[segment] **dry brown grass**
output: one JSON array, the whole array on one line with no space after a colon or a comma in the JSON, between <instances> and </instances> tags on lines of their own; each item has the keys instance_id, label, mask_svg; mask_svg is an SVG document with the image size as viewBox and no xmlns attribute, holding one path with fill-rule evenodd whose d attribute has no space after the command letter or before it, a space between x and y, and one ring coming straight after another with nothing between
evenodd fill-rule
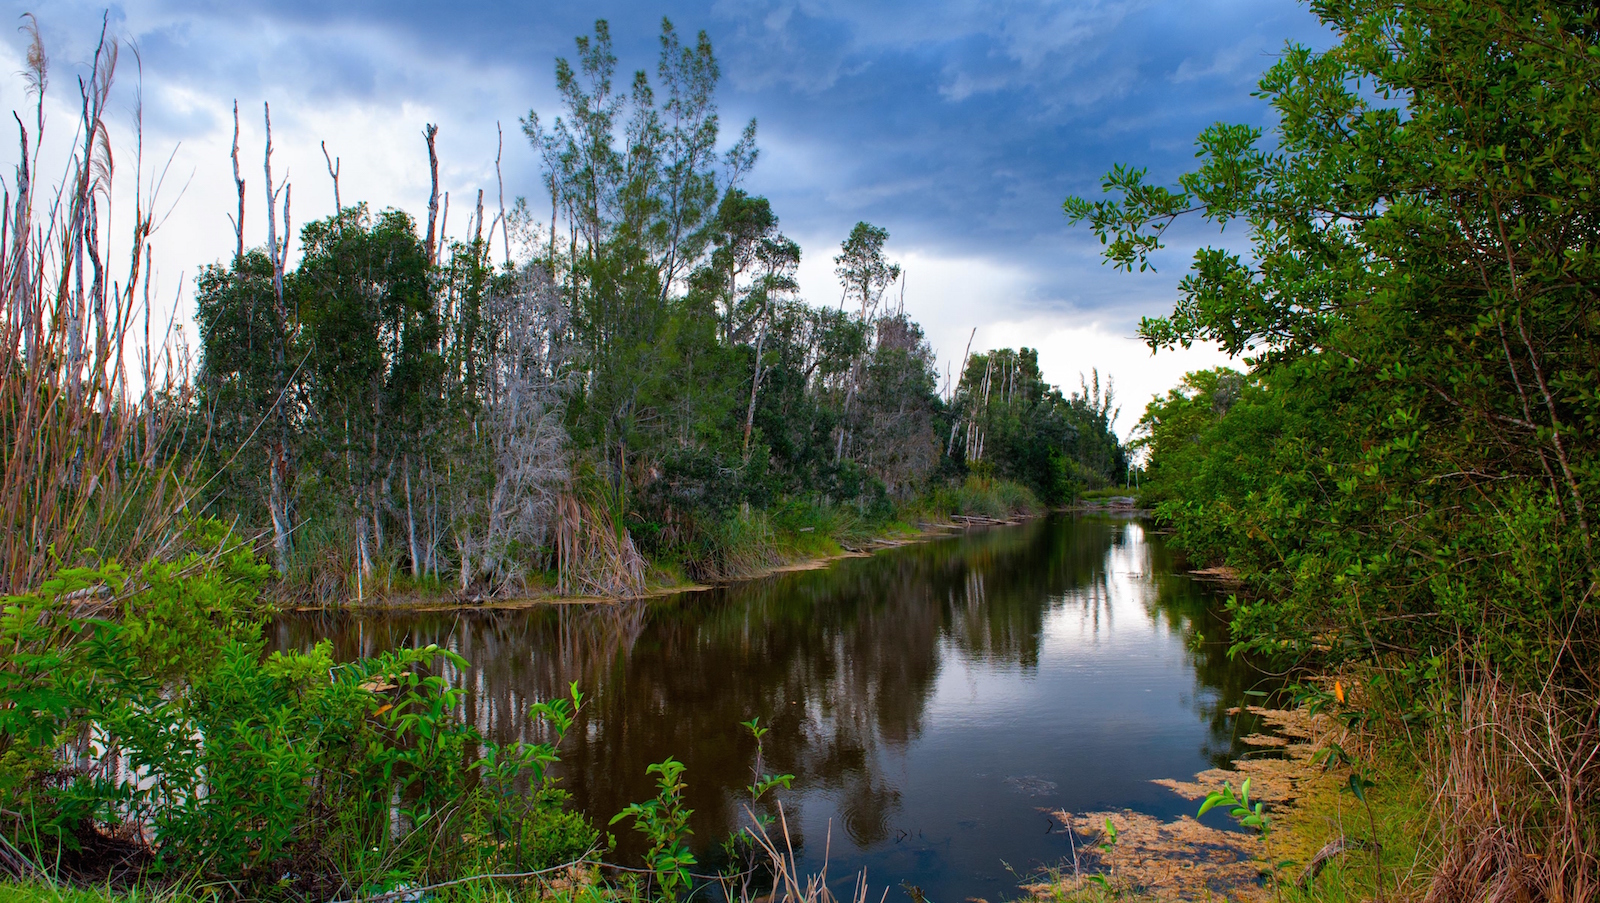
<instances>
[{"instance_id":1,"label":"dry brown grass","mask_svg":"<svg viewBox=\"0 0 1600 903\"><path fill-rule=\"evenodd\" d=\"M1600 842L1596 825L1600 786L1600 703L1593 699L1562 699L1554 692L1516 692L1492 677L1479 677L1465 686L1456 715L1459 723L1436 740L1433 807L1445 844L1425 900L1429 903L1508 903L1515 901L1582 903L1600 898Z\"/></svg>"},{"instance_id":2,"label":"dry brown grass","mask_svg":"<svg viewBox=\"0 0 1600 903\"><path fill-rule=\"evenodd\" d=\"M636 548L629 533L603 501L590 501L570 492L562 495L557 504L557 543L560 591L564 594L615 597L634 597L645 593L647 564Z\"/></svg>"},{"instance_id":3,"label":"dry brown grass","mask_svg":"<svg viewBox=\"0 0 1600 903\"><path fill-rule=\"evenodd\" d=\"M749 903L841 903L828 887L828 851L825 847L822 869L812 875L802 875L799 870L782 802L777 804L778 816L772 832L764 828L747 809L747 813L755 826L752 833L758 847L767 858L774 886L764 894L754 895L748 882L738 886L725 882L723 887L728 899ZM866 873L857 874L851 899L846 903L871 903ZM886 901L889 893L886 887L877 903ZM918 903L923 899L919 892L912 897Z\"/></svg>"}]
</instances>

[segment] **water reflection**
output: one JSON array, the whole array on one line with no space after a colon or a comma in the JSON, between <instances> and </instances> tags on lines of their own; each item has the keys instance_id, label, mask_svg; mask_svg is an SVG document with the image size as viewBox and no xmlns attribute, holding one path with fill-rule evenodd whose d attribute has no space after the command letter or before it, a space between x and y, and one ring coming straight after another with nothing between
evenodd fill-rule
<instances>
[{"instance_id":1,"label":"water reflection","mask_svg":"<svg viewBox=\"0 0 1600 903\"><path fill-rule=\"evenodd\" d=\"M344 659L404 644L440 643L472 662L450 679L469 689L463 714L496 740L535 739L541 727L526 718L527 707L577 681L591 700L563 748L565 786L600 825L627 803L653 795L645 766L672 754L685 763L695 836L707 845L736 827L755 746L738 723L758 716L767 726L768 770L798 775L793 791L783 797L795 841L815 866L829 835L834 875L865 866L876 884L912 880L940 903L1010 890L1001 859L1021 868L1069 855L1066 839L1048 833L1039 809L1126 806L1168 816L1188 805L1148 781L1188 775L1234 753L1233 738L1250 731L1226 713L1257 677L1226 657L1213 600L1173 570L1166 550L1136 522L1055 518L902 548L835 566L650 602L508 611L286 616L273 627L279 647L303 647L326 636ZM621 852L638 852L624 835Z\"/></svg>"}]
</instances>

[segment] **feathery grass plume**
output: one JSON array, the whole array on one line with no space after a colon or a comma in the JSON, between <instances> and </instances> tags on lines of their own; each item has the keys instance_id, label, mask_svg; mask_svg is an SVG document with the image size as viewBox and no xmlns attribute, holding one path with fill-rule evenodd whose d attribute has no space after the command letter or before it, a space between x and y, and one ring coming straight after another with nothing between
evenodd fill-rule
<instances>
[{"instance_id":1,"label":"feathery grass plume","mask_svg":"<svg viewBox=\"0 0 1600 903\"><path fill-rule=\"evenodd\" d=\"M176 452L188 438L182 429L189 404L188 358L169 321L166 337L152 344L149 326L149 239L153 226L154 191L137 193L127 247L114 242L112 205L115 159L104 117L117 66L118 44L103 28L87 79L81 82L79 135L54 196L36 198L49 62L32 16L22 26L30 36L25 77L37 103L32 131L17 117L21 150L12 195L7 191L0 237L0 437L0 590L11 592L34 586L60 563L74 563L97 552L135 559L150 557L172 540L172 524L189 499L187 473ZM124 253L128 262L124 277L115 278L113 257ZM130 376L129 353L139 358L138 381Z\"/></svg>"}]
</instances>

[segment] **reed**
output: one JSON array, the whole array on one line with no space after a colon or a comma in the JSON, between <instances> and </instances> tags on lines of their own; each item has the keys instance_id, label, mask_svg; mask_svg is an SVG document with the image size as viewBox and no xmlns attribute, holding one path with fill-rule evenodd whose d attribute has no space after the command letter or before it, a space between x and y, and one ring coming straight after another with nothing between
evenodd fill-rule
<instances>
[{"instance_id":1,"label":"reed","mask_svg":"<svg viewBox=\"0 0 1600 903\"><path fill-rule=\"evenodd\" d=\"M1463 684L1455 725L1439 734L1434 773L1435 811L1445 843L1425 900L1473 903L1532 900L1566 903L1595 899L1600 890L1600 707L1593 698L1563 698L1558 690L1547 686L1541 691L1515 690L1490 674Z\"/></svg>"},{"instance_id":2,"label":"reed","mask_svg":"<svg viewBox=\"0 0 1600 903\"><path fill-rule=\"evenodd\" d=\"M828 886L828 863L831 844L831 821L825 845L823 863L818 872L803 875L799 867L782 802L777 804L778 816L771 832L753 812L746 810L755 825L752 832L755 842L768 860L773 878L773 886L770 892L754 901L746 893L740 896L742 903L872 903L865 870L857 874L849 901L841 901ZM918 889L910 895L917 902L923 899ZM886 887L878 903L883 903L889 894Z\"/></svg>"},{"instance_id":3,"label":"reed","mask_svg":"<svg viewBox=\"0 0 1600 903\"><path fill-rule=\"evenodd\" d=\"M190 474L177 453L185 441L190 403L189 359L170 322L152 327L151 239L158 178L146 183L138 108L135 104L134 207L131 217L113 218L113 191L118 165L104 117L118 65L118 43L102 31L88 77L81 78L78 130L54 192L40 189L49 65L36 25L30 15L23 26L31 38L25 74L35 106L31 117L16 116L21 153L12 184L4 186L0 217L0 512L0 591L17 592L36 585L61 563L78 563L96 551L134 560L155 556L172 540L174 523L192 496ZM120 241L112 225L128 226Z\"/></svg>"}]
</instances>

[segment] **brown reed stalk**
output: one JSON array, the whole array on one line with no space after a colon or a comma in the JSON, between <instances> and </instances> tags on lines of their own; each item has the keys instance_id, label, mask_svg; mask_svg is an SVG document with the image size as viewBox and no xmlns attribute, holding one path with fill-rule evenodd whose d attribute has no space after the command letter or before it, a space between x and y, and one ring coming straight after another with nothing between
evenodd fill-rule
<instances>
[{"instance_id":1,"label":"brown reed stalk","mask_svg":"<svg viewBox=\"0 0 1600 903\"><path fill-rule=\"evenodd\" d=\"M1457 725L1444 732L1445 747L1438 756L1435 808L1446 842L1426 898L1427 903L1506 903L1537 900L1549 903L1577 903L1600 898L1600 705L1591 693L1582 699L1563 698L1558 690L1548 686L1536 692L1511 689L1491 674L1463 681Z\"/></svg>"},{"instance_id":2,"label":"brown reed stalk","mask_svg":"<svg viewBox=\"0 0 1600 903\"><path fill-rule=\"evenodd\" d=\"M15 592L37 585L52 569L97 555L134 558L159 553L190 496L178 452L190 403L187 353L169 337L152 344L150 319L152 209L159 181L144 189L140 117L135 104L135 204L128 244L119 251L113 240L113 189L117 163L104 117L118 62L118 44L103 28L88 77L80 78L79 135L64 165L65 176L53 195L40 195L38 182L49 60L31 15L24 24L31 37L25 74L35 101L32 129L15 113L21 150L13 184L5 189L0 225L0 457L0 592ZM118 280L113 257L126 253L126 274Z\"/></svg>"}]
</instances>

